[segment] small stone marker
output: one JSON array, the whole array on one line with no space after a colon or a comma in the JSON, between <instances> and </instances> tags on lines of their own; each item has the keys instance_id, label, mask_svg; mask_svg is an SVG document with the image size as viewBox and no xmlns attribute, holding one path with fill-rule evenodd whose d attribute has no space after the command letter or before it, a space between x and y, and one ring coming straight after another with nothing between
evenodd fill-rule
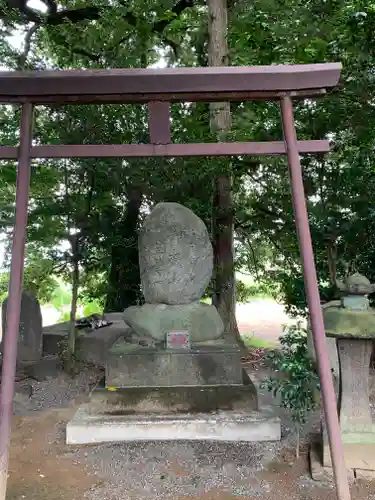
<instances>
[{"instance_id":1,"label":"small stone marker","mask_svg":"<svg viewBox=\"0 0 375 500\"><path fill-rule=\"evenodd\" d=\"M188 331L173 331L166 334L166 348L169 349L190 349L190 336Z\"/></svg>"},{"instance_id":2,"label":"small stone marker","mask_svg":"<svg viewBox=\"0 0 375 500\"><path fill-rule=\"evenodd\" d=\"M39 301L31 294L29 292L23 291L21 301L20 324L19 329L18 346L17 361L21 363L32 363L40 360L42 353L42 316ZM6 328L7 305L8 299L6 298L2 304L2 328L3 336L5 336ZM1 352L3 352L3 341L1 344Z\"/></svg>"}]
</instances>

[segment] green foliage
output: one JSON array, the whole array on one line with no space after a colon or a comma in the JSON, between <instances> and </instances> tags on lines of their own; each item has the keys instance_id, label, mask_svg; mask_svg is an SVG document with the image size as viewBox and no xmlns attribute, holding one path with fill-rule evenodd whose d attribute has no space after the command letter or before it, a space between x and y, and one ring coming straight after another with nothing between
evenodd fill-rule
<instances>
[{"instance_id":1,"label":"green foliage","mask_svg":"<svg viewBox=\"0 0 375 500\"><path fill-rule=\"evenodd\" d=\"M271 349L275 348L275 342L272 342L254 335L247 334L243 334L242 337L245 345L247 349L251 350L254 349Z\"/></svg>"},{"instance_id":2,"label":"green foliage","mask_svg":"<svg viewBox=\"0 0 375 500\"><path fill-rule=\"evenodd\" d=\"M46 302L54 287L52 276L70 280L73 260L78 259L82 278L80 292L83 302L98 300L102 306L117 309L141 299L135 242L145 209L162 200L180 202L192 208L211 228L212 178L225 169L233 174L233 204L235 220L236 269L244 269L256 278L257 285L237 284L238 300L243 303L253 296L277 294L293 314L306 313L306 302L285 158L238 158L227 161L206 158L140 159L133 160L109 159L40 160L33 161L27 254L34 264L25 272L25 282L35 287L41 300ZM358 269L375 281L375 165L372 152L375 139L375 79L374 8L367 2L325 1L307 2L275 0L228 3L230 60L233 65L243 65L341 61L344 67L339 90L315 102L301 101L294 105L300 139L331 139L332 151L329 155L310 155L303 158L303 173L321 297L332 299L334 279L343 277L347 271ZM64 18L63 11L82 8L82 1L57 1L58 12L55 16L28 5L23 13L2 0L0 4L0 65L9 68L80 68L146 67L158 62L162 53L167 65L207 65L207 11L200 3L166 0L132 0L128 2L96 0L78 19ZM119 143L141 143L147 140L146 106L92 106L38 107L35 114L35 141L46 144ZM256 140L281 140L282 134L278 104L270 102L232 103L232 138L239 141ZM174 142L212 141L207 103L172 104L172 136ZM15 162L6 161L0 167L0 235L9 242L14 217ZM0 111L0 144L18 144L19 108L1 106ZM12 46L10 36L24 32L31 46L28 52ZM68 241L72 234L79 234L79 246L75 250ZM0 296L6 293L8 277L0 277ZM54 296L53 302L66 305L67 297L61 300ZM45 279L40 268L46 268Z\"/></svg>"},{"instance_id":3,"label":"green foliage","mask_svg":"<svg viewBox=\"0 0 375 500\"><path fill-rule=\"evenodd\" d=\"M247 284L240 280L236 280L236 297L238 303L246 303L255 298L270 298L275 296L275 290L271 284L263 282L264 283L257 283Z\"/></svg>"},{"instance_id":4,"label":"green foliage","mask_svg":"<svg viewBox=\"0 0 375 500\"><path fill-rule=\"evenodd\" d=\"M72 296L71 290L66 287L67 286L62 283L61 282L59 286L54 292L51 301L52 306L59 311L61 311L64 306L68 306L71 304Z\"/></svg>"},{"instance_id":5,"label":"green foliage","mask_svg":"<svg viewBox=\"0 0 375 500\"><path fill-rule=\"evenodd\" d=\"M101 314L102 312L102 308L100 302L96 301L94 302L90 302L85 304L83 310L83 316L85 317L89 316L93 314Z\"/></svg>"},{"instance_id":6,"label":"green foliage","mask_svg":"<svg viewBox=\"0 0 375 500\"><path fill-rule=\"evenodd\" d=\"M270 367L277 375L266 378L262 384L262 387L273 393L275 397L278 393L281 400L281 406L288 411L296 425L297 433L299 437L299 428L301 424L305 423L306 419L310 412L317 407L317 400L316 393L320 389L319 378L316 369L315 364L308 353L306 333L299 324L287 327L280 339L281 348L267 352L266 356L266 360ZM297 439L297 453L298 455L299 442Z\"/></svg>"},{"instance_id":7,"label":"green foliage","mask_svg":"<svg viewBox=\"0 0 375 500\"><path fill-rule=\"evenodd\" d=\"M42 305L51 302L52 299L58 287L58 283L56 279L53 275L53 261L46 259L39 253L33 253L26 258L24 274L23 289L35 295ZM4 271L0 273L0 302L5 299L8 293L8 287L10 276L10 271Z\"/></svg>"},{"instance_id":8,"label":"green foliage","mask_svg":"<svg viewBox=\"0 0 375 500\"><path fill-rule=\"evenodd\" d=\"M70 312L68 311L64 311L66 312L62 312L61 315L58 320L58 323L64 323L70 321Z\"/></svg>"},{"instance_id":9,"label":"green foliage","mask_svg":"<svg viewBox=\"0 0 375 500\"><path fill-rule=\"evenodd\" d=\"M290 412L293 420L300 424L304 423L309 412L316 407L316 390L319 389L319 379L314 362L308 354L306 332L298 325L293 325L286 328L283 335L280 339L281 348L267 353L267 361L272 369L278 372L278 376L266 379L263 387L275 394L280 393L282 406Z\"/></svg>"}]
</instances>

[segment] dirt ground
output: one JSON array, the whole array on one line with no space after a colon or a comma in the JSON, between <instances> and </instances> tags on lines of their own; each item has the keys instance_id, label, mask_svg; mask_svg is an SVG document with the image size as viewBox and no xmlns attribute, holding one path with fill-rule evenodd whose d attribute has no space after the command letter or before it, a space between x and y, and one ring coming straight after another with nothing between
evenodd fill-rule
<instances>
[{"instance_id":1,"label":"dirt ground","mask_svg":"<svg viewBox=\"0 0 375 500\"><path fill-rule=\"evenodd\" d=\"M130 470L131 460L128 456L122 471L123 476L133 475L131 487L112 490L112 478L103 476L86 457L96 448L97 461L105 463L109 456L99 447L84 448L79 451L65 444L65 424L72 418L78 403L70 402L70 408L47 409L33 412L25 417L14 416L13 420L7 500L97 500L141 500L133 489L134 483L141 491L143 483L152 482L153 500L163 498L163 490L159 490L161 468L169 466L168 488L176 484L179 493L168 497L177 500L247 500L255 498L262 500L333 500L337 498L332 484L323 486L310 479L307 454L308 446L304 444L299 461L295 459L290 440L284 440L279 448L273 448L263 466L253 471L250 464L257 447L242 447L242 457L237 460L236 451L228 459L228 465L237 467L243 473L233 473L237 486L229 491L214 482L207 492L202 492L197 496L180 484L189 484L196 479L191 474L191 469L197 466L195 473L207 479L212 466L213 476L217 475L217 469L226 465L226 455L220 457L216 464L214 451L214 465L203 464L204 471L199 469L202 458L192 467L182 466L183 458L178 456L178 446L171 449L172 463L164 461L164 454L157 465L150 465L154 455L142 455L142 446L136 454L142 457L137 468ZM269 339L277 339L287 319L281 308L264 302L261 308L258 304L248 305L239 311L239 322L241 330ZM352 485L352 500L375 500L375 482L358 482ZM258 367L253 366L254 378L262 376ZM116 462L113 475L119 475ZM116 459L122 461L124 456L119 453Z\"/></svg>"},{"instance_id":2,"label":"dirt ground","mask_svg":"<svg viewBox=\"0 0 375 500\"><path fill-rule=\"evenodd\" d=\"M295 322L287 315L283 306L270 299L256 299L246 304L238 304L236 308L236 317L239 330L242 335L252 335L272 342L277 340L282 334L283 326Z\"/></svg>"},{"instance_id":3,"label":"dirt ground","mask_svg":"<svg viewBox=\"0 0 375 500\"><path fill-rule=\"evenodd\" d=\"M38 412L34 417L14 417L7 500L76 500L84 498L85 493L91 488L100 486L100 482L89 466L79 463L69 455L69 447L64 444L64 424L72 417L73 409ZM308 478L307 447L305 447L299 460L294 459L293 450L284 449L279 457L270 463L265 469L248 480L255 484L267 484L265 495L241 496L230 495L218 489L199 496L199 500L243 500L254 498L273 500L334 500L336 496L333 487L322 488ZM359 482L352 486L352 500L375 500L375 483L365 483ZM195 497L177 497L176 500L191 499ZM123 498L138 498L127 495Z\"/></svg>"},{"instance_id":4,"label":"dirt ground","mask_svg":"<svg viewBox=\"0 0 375 500\"><path fill-rule=\"evenodd\" d=\"M13 424L11 445L7 500L77 500L82 498L84 493L95 484L95 477L89 475L85 467L74 462L65 456L68 447L64 443L64 428L66 423L73 415L75 409L65 409L61 410L49 410L35 413L35 416L21 417L14 417Z\"/></svg>"}]
</instances>

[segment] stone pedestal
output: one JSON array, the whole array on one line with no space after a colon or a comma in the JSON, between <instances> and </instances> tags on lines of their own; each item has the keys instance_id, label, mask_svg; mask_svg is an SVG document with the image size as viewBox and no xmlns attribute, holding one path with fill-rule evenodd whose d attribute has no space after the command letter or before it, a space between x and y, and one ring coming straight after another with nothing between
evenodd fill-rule
<instances>
[{"instance_id":1,"label":"stone pedestal","mask_svg":"<svg viewBox=\"0 0 375 500\"><path fill-rule=\"evenodd\" d=\"M339 405L340 425L346 464L349 469L365 469L375 470L375 425L372 420L369 397L369 367L372 350L372 340L355 338L341 338L337 340L340 365L340 386ZM332 466L328 443L328 439L324 435L323 466Z\"/></svg>"},{"instance_id":2,"label":"stone pedestal","mask_svg":"<svg viewBox=\"0 0 375 500\"><path fill-rule=\"evenodd\" d=\"M81 407L67 427L66 438L68 444L87 444L91 443L156 440L266 441L281 440L280 421L272 408L259 409L256 388L241 366L240 349L234 345L213 345L209 342L205 345L192 345L192 349L165 349L135 345L120 339L110 348L107 362L105 379L91 394L90 401Z\"/></svg>"},{"instance_id":3,"label":"stone pedestal","mask_svg":"<svg viewBox=\"0 0 375 500\"><path fill-rule=\"evenodd\" d=\"M277 441L281 439L280 419L275 414L272 407L258 409L257 391L245 371L242 371L242 385L201 386L152 388L144 387L123 388L115 391L106 389L104 381L92 392L89 403L82 405L68 425L66 431L66 444L93 444L107 442L116 442L158 440L194 440L259 442L264 441Z\"/></svg>"},{"instance_id":4,"label":"stone pedestal","mask_svg":"<svg viewBox=\"0 0 375 500\"><path fill-rule=\"evenodd\" d=\"M165 349L153 347L143 347L120 339L109 349L106 367L106 387L124 388L131 387L161 387L194 386L242 385L242 369L240 361L241 352L238 346L200 344L199 346L193 345L191 350Z\"/></svg>"}]
</instances>

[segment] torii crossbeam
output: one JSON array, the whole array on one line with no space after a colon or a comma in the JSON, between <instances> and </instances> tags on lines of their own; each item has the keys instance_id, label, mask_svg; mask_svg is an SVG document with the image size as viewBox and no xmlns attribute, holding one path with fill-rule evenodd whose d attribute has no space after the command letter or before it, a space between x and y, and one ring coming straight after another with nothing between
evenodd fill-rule
<instances>
[{"instance_id":1,"label":"torii crossbeam","mask_svg":"<svg viewBox=\"0 0 375 500\"><path fill-rule=\"evenodd\" d=\"M342 446L335 395L322 316L299 154L304 153L329 152L328 140L297 141L291 99L311 98L324 94L327 89L337 86L342 66L337 63L306 65L278 65L250 67L85 70L22 72L0 72L0 104L18 103L22 106L19 147L0 146L0 159L18 159L15 224L13 234L12 254L6 331L4 335L4 354L0 400L0 500L5 500L16 361L26 236L31 159L35 158L183 156L287 155L288 159L294 212L301 255L313 337L318 361L323 403L328 432L338 499L351 500ZM33 108L38 105L79 104L86 103L148 103L150 144L82 145L32 145ZM268 142L176 144L171 143L170 122L170 103L185 101L242 101L247 100L272 100L280 102L285 141Z\"/></svg>"}]
</instances>

